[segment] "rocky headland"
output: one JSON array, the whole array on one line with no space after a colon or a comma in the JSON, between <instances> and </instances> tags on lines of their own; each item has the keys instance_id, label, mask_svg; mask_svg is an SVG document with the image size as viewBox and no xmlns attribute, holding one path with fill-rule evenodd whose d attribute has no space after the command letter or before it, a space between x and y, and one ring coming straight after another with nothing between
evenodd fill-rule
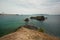
<instances>
[{"instance_id":1,"label":"rocky headland","mask_svg":"<svg viewBox=\"0 0 60 40\"><path fill-rule=\"evenodd\" d=\"M60 40L58 37L48 35L48 34L41 32L40 32L36 30L35 31L36 27L35 29L30 28L33 26L28 26L30 25L26 26L23 26L19 28L14 32L9 34L2 37L0 37L0 40Z\"/></svg>"}]
</instances>

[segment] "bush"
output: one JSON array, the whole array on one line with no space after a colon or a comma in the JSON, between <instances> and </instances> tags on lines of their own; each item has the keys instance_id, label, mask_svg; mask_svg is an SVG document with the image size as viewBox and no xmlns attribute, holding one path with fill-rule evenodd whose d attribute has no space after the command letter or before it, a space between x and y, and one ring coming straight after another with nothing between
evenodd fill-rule
<instances>
[{"instance_id":1,"label":"bush","mask_svg":"<svg viewBox=\"0 0 60 40\"><path fill-rule=\"evenodd\" d=\"M44 30L45 29L41 28L37 30L40 32L44 32Z\"/></svg>"}]
</instances>

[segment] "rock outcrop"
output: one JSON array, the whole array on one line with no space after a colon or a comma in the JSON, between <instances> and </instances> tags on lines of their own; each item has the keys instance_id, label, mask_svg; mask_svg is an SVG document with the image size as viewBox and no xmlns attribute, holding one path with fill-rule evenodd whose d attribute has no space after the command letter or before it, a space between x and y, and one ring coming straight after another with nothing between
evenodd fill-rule
<instances>
[{"instance_id":1,"label":"rock outcrop","mask_svg":"<svg viewBox=\"0 0 60 40\"><path fill-rule=\"evenodd\" d=\"M44 21L45 19L45 17L43 16L37 16L35 17L30 17L30 19L35 19L40 21Z\"/></svg>"},{"instance_id":2,"label":"rock outcrop","mask_svg":"<svg viewBox=\"0 0 60 40\"><path fill-rule=\"evenodd\" d=\"M23 21L28 22L30 20L27 18Z\"/></svg>"},{"instance_id":3,"label":"rock outcrop","mask_svg":"<svg viewBox=\"0 0 60 40\"><path fill-rule=\"evenodd\" d=\"M47 34L40 32L39 32L35 30L29 29L25 27L22 27L15 32L4 36L0 38L0 40L59 40L57 37L51 36Z\"/></svg>"}]
</instances>

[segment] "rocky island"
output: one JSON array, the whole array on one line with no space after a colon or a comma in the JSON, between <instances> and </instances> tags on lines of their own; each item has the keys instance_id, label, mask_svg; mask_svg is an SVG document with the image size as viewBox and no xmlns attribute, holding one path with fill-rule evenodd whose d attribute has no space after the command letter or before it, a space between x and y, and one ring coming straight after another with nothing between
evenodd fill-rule
<instances>
[{"instance_id":1,"label":"rocky island","mask_svg":"<svg viewBox=\"0 0 60 40\"><path fill-rule=\"evenodd\" d=\"M41 21L45 21L43 20L48 19L43 16L37 16L35 17L30 17L30 19L35 19Z\"/></svg>"}]
</instances>

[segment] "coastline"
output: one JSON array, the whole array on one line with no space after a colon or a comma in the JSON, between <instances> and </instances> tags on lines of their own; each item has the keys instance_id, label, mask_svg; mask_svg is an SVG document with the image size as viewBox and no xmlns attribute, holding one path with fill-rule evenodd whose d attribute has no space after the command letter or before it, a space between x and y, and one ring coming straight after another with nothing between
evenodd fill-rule
<instances>
[{"instance_id":1,"label":"coastline","mask_svg":"<svg viewBox=\"0 0 60 40\"><path fill-rule=\"evenodd\" d=\"M34 29L34 31L31 27L33 26L28 27L30 26L26 27L28 26L22 26L19 28L14 32L4 36L0 38L0 40L60 40L59 38L52 36L49 35L42 32L40 32Z\"/></svg>"}]
</instances>

